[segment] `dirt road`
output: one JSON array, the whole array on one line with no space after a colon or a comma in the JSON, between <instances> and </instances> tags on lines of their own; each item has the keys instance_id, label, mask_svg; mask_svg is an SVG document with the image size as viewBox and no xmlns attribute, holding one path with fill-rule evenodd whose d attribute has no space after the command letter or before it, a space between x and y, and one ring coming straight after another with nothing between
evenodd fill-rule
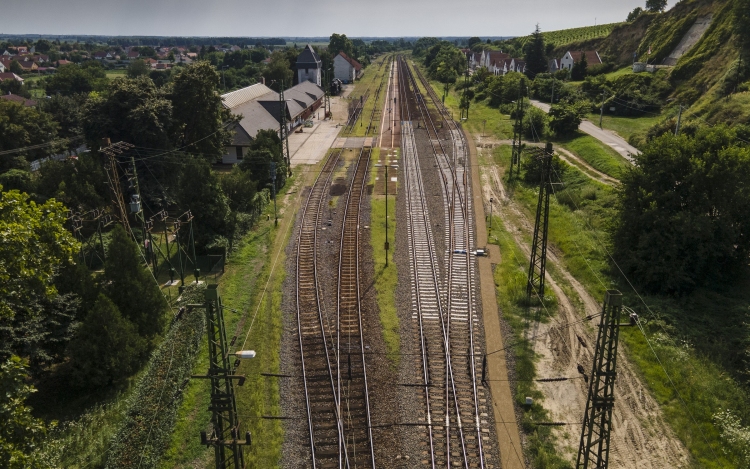
<instances>
[{"instance_id":1,"label":"dirt road","mask_svg":"<svg viewBox=\"0 0 750 469\"><path fill-rule=\"evenodd\" d=\"M618 355L618 377L615 390L615 405L610 461L610 469L655 469L688 467L688 452L667 424L656 402L640 381L625 353ZM548 252L548 262L553 263L562 278L552 278L547 274L547 285L553 290L559 301L559 311L551 312L553 319L546 324L536 324L534 350L538 355L537 372L538 377L566 376L578 378L577 365L581 364L586 371L591 369L595 335L593 324L579 321L587 315L598 315L601 311L601 299L595 298L563 267L553 245ZM545 394L544 407L549 410L552 420L572 423L557 432L559 452L571 461L575 461L581 429L577 422L582 421L587 392L586 382L581 378L555 383L538 383L539 389ZM503 183L503 175L497 165L484 165L491 162L485 150L479 149L483 196L486 201L491 197L500 202L495 204L513 240L529 255L529 247L525 238L530 235L534 227L515 201L508 198ZM576 294L572 297L568 297L559 282L568 283Z\"/></svg>"}]
</instances>

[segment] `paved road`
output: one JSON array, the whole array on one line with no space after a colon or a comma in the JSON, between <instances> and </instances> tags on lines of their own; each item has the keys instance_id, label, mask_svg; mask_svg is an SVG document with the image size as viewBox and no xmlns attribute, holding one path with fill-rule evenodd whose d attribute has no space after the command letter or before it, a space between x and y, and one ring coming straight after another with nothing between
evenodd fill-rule
<instances>
[{"instance_id":1,"label":"paved road","mask_svg":"<svg viewBox=\"0 0 750 469\"><path fill-rule=\"evenodd\" d=\"M580 130L592 136L612 148L625 158L632 164L634 162L632 156L641 153L636 148L629 144L621 137L611 130L603 130L593 123L587 120L583 120L579 127ZM540 102L535 100L531 100L532 105L549 113L550 104Z\"/></svg>"}]
</instances>

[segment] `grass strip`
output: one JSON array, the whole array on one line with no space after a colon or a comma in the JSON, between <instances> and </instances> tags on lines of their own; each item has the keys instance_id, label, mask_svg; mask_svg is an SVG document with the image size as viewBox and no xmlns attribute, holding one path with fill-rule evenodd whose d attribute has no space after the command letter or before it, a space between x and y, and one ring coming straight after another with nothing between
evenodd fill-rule
<instances>
[{"instance_id":1,"label":"grass strip","mask_svg":"<svg viewBox=\"0 0 750 469\"><path fill-rule=\"evenodd\" d=\"M388 201L388 234L386 239L385 220L386 200L384 195L376 195L374 190L371 199L370 241L373 251L373 256L375 276L375 286L380 320L388 357L394 367L398 366L400 359L400 329L395 300L395 293L397 286L398 274L393 255L395 248L396 218L396 194L389 194ZM370 183L376 186L382 186L383 182L376 180L380 168L372 166L371 170ZM388 266L385 265L384 246L387 238L391 248L388 252ZM380 161L380 148L374 148L372 156L372 161ZM396 155L391 159L397 159Z\"/></svg>"}]
</instances>

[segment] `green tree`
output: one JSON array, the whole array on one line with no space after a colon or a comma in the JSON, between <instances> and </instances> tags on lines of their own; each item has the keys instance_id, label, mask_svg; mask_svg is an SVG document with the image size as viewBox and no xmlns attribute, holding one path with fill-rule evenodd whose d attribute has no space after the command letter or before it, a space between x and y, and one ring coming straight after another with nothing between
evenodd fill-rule
<instances>
[{"instance_id":1,"label":"green tree","mask_svg":"<svg viewBox=\"0 0 750 469\"><path fill-rule=\"evenodd\" d=\"M170 148L170 132L172 128L172 104L155 85L150 78L142 76L137 78L117 78L110 83L106 94L96 96L89 99L83 111L84 132L89 142L99 142L102 138L109 137L113 142L124 141L139 146L154 148Z\"/></svg>"},{"instance_id":2,"label":"green tree","mask_svg":"<svg viewBox=\"0 0 750 469\"><path fill-rule=\"evenodd\" d=\"M250 212L253 208L252 204L257 192L257 181L252 179L252 175L250 171L243 171L238 165L233 167L231 172L223 176L220 181L222 190L227 197L230 209L234 212Z\"/></svg>"},{"instance_id":3,"label":"green tree","mask_svg":"<svg viewBox=\"0 0 750 469\"><path fill-rule=\"evenodd\" d=\"M541 181L544 160L538 154L531 152L522 158L522 167L524 171L523 180L528 184L533 185L538 187ZM553 155L551 163L551 173L554 180L561 179L566 169L566 166L557 155Z\"/></svg>"},{"instance_id":4,"label":"green tree","mask_svg":"<svg viewBox=\"0 0 750 469\"><path fill-rule=\"evenodd\" d=\"M54 198L69 207L79 212L83 213L96 209L103 208L109 201L109 188L106 182L106 175L98 156L89 152L81 154L76 160L61 161L49 160L42 164L37 174L36 193L43 198Z\"/></svg>"},{"instance_id":5,"label":"green tree","mask_svg":"<svg viewBox=\"0 0 750 469\"><path fill-rule=\"evenodd\" d=\"M132 240L121 226L117 225L111 233L111 239L105 262L103 278L104 291L116 306L124 318L136 325L139 335L147 339L153 347L153 339L162 332L166 322L165 313L167 304L159 288L151 274L144 266L144 260L136 243Z\"/></svg>"},{"instance_id":6,"label":"green tree","mask_svg":"<svg viewBox=\"0 0 750 469\"><path fill-rule=\"evenodd\" d=\"M269 55L267 49L260 47L256 47L250 51L250 59L256 64L261 62L266 59Z\"/></svg>"},{"instance_id":7,"label":"green tree","mask_svg":"<svg viewBox=\"0 0 750 469\"><path fill-rule=\"evenodd\" d=\"M636 166L624 175L619 193L618 212L612 231L615 258L621 268L650 292L684 293L706 284L716 284L733 280L739 269L746 267L750 248L750 186L750 147L737 145L737 131L721 127L699 129L694 137L682 135L678 137L668 134L650 141L636 160Z\"/></svg>"},{"instance_id":8,"label":"green tree","mask_svg":"<svg viewBox=\"0 0 750 469\"><path fill-rule=\"evenodd\" d=\"M45 89L48 95L62 94L63 95L70 95L78 93L89 93L92 91L105 91L108 81L103 67L96 61L88 61L83 65L69 64L59 67L55 74L47 78Z\"/></svg>"},{"instance_id":9,"label":"green tree","mask_svg":"<svg viewBox=\"0 0 750 469\"><path fill-rule=\"evenodd\" d=\"M62 204L52 199L42 204L33 203L28 194L12 191L2 191L0 195L0 320L12 320L20 307L29 302L31 298L53 298L57 292L53 282L56 272L59 267L73 262L73 256L78 250L79 246L70 232L63 227L67 222L66 209Z\"/></svg>"},{"instance_id":10,"label":"green tree","mask_svg":"<svg viewBox=\"0 0 750 469\"><path fill-rule=\"evenodd\" d=\"M32 409L25 404L29 395L36 391L31 385L26 384L26 368L19 357L15 356L0 364L0 393L3 397L0 401L0 453L0 467L11 469L44 468L46 464L39 460L40 448L44 441L47 431L43 422L32 415Z\"/></svg>"},{"instance_id":11,"label":"green tree","mask_svg":"<svg viewBox=\"0 0 750 469\"><path fill-rule=\"evenodd\" d=\"M635 7L628 15L626 21L629 22L635 21L643 12L644 10L640 7Z\"/></svg>"},{"instance_id":12,"label":"green tree","mask_svg":"<svg viewBox=\"0 0 750 469\"><path fill-rule=\"evenodd\" d=\"M23 69L17 60L12 60L10 64L9 71L16 74L21 74L23 73Z\"/></svg>"},{"instance_id":13,"label":"green tree","mask_svg":"<svg viewBox=\"0 0 750 469\"><path fill-rule=\"evenodd\" d=\"M127 71L127 76L130 78L136 78L142 76L148 76L151 70L148 64L144 60L138 59L134 59L129 65Z\"/></svg>"},{"instance_id":14,"label":"green tree","mask_svg":"<svg viewBox=\"0 0 750 469\"><path fill-rule=\"evenodd\" d=\"M651 12L660 12L664 11L667 5L667 0L647 0L645 5L647 10Z\"/></svg>"},{"instance_id":15,"label":"green tree","mask_svg":"<svg viewBox=\"0 0 750 469\"><path fill-rule=\"evenodd\" d=\"M291 86L294 74L289 61L285 54L279 51L277 51L270 55L270 62L267 66L264 75L266 78L266 82L270 87L276 91L280 91L282 82L284 83L284 87L288 88Z\"/></svg>"},{"instance_id":16,"label":"green tree","mask_svg":"<svg viewBox=\"0 0 750 469\"><path fill-rule=\"evenodd\" d=\"M253 180L257 181L257 187L261 189L270 187L271 182L270 171L272 162L276 162L276 185L277 189L284 186L287 172L286 164L281 154L281 141L276 130L263 130L258 132L255 140L251 143L247 155L240 164L241 169L250 173Z\"/></svg>"},{"instance_id":17,"label":"green tree","mask_svg":"<svg viewBox=\"0 0 750 469\"><path fill-rule=\"evenodd\" d=\"M50 115L33 107L27 107L15 102L0 100L0 151L11 150L53 141L57 137L58 126L52 119ZM21 153L31 159L47 156L50 149L45 148L34 150L28 150ZM14 160L4 155L0 160L0 173L15 166ZM60 148L53 146L52 152Z\"/></svg>"},{"instance_id":18,"label":"green tree","mask_svg":"<svg viewBox=\"0 0 750 469\"><path fill-rule=\"evenodd\" d=\"M209 164L205 159L189 158L184 163L179 179L176 197L179 206L184 210L191 210L194 217L194 227L196 235L196 243L204 246L215 240L219 236L229 236L228 222L229 218L229 204L226 196L223 192L217 175L211 169Z\"/></svg>"},{"instance_id":19,"label":"green tree","mask_svg":"<svg viewBox=\"0 0 750 469\"><path fill-rule=\"evenodd\" d=\"M136 372L145 358L146 342L138 333L137 327L121 315L116 305L105 294L100 294L92 308L85 318L74 339L67 348L72 364L72 376L77 386L84 387L103 387L121 382Z\"/></svg>"},{"instance_id":20,"label":"green tree","mask_svg":"<svg viewBox=\"0 0 750 469\"><path fill-rule=\"evenodd\" d=\"M735 34L739 44L742 54L747 54L750 50L750 38L747 33L750 29L750 0L735 0L733 9L734 15L733 25ZM748 59L743 55L744 60Z\"/></svg>"},{"instance_id":21,"label":"green tree","mask_svg":"<svg viewBox=\"0 0 750 469\"><path fill-rule=\"evenodd\" d=\"M533 79L537 74L544 73L549 69L545 52L546 51L544 37L541 32L539 25L537 24L535 31L533 32L529 41L524 46L524 55L526 62L526 74Z\"/></svg>"},{"instance_id":22,"label":"green tree","mask_svg":"<svg viewBox=\"0 0 750 469\"><path fill-rule=\"evenodd\" d=\"M26 98L30 98L31 96L27 89L25 85L15 79L7 79L0 82L0 92L3 95L12 94L22 96Z\"/></svg>"},{"instance_id":23,"label":"green tree","mask_svg":"<svg viewBox=\"0 0 750 469\"><path fill-rule=\"evenodd\" d=\"M585 109L581 106L573 104L555 104L551 106L549 113L550 119L550 129L559 137L570 135L576 132L583 118Z\"/></svg>"},{"instance_id":24,"label":"green tree","mask_svg":"<svg viewBox=\"0 0 750 469\"><path fill-rule=\"evenodd\" d=\"M581 56L578 62L574 63L574 64L571 70L571 80L576 81L580 81L585 79L586 77L588 67L586 54L585 51L581 51Z\"/></svg>"},{"instance_id":25,"label":"green tree","mask_svg":"<svg viewBox=\"0 0 750 469\"><path fill-rule=\"evenodd\" d=\"M523 119L523 134L529 139L535 141L542 141L549 133L549 117L547 113L533 106L529 106L524 112Z\"/></svg>"},{"instance_id":26,"label":"green tree","mask_svg":"<svg viewBox=\"0 0 750 469\"><path fill-rule=\"evenodd\" d=\"M330 36L329 41L328 49L334 57L340 52L344 52L348 57L354 57L354 45L352 41L344 34L339 34L335 33Z\"/></svg>"},{"instance_id":27,"label":"green tree","mask_svg":"<svg viewBox=\"0 0 750 469\"><path fill-rule=\"evenodd\" d=\"M174 76L169 94L173 109L173 128L175 133L173 143L188 152L203 154L211 163L223 155L225 146L231 141L230 123L237 119L223 106L221 97L218 92L220 78L215 68L205 61L199 61L188 65Z\"/></svg>"},{"instance_id":28,"label":"green tree","mask_svg":"<svg viewBox=\"0 0 750 469\"><path fill-rule=\"evenodd\" d=\"M481 38L477 37L471 37L468 41L468 48L471 49L474 45L478 44L482 44L482 42Z\"/></svg>"}]
</instances>

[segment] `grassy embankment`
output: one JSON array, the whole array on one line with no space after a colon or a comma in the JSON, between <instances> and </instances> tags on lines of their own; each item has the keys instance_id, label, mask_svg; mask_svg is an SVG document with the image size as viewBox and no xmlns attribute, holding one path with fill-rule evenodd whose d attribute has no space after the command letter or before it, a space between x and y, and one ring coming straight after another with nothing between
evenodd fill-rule
<instances>
[{"instance_id":1,"label":"grassy embankment","mask_svg":"<svg viewBox=\"0 0 750 469\"><path fill-rule=\"evenodd\" d=\"M398 274L394 260L396 223L396 192L393 188L398 184L391 184L387 202L388 206L388 228L387 239L390 245L388 253L388 266L385 265L384 246L386 239L385 221L386 199L382 189L384 173L382 167L371 166L370 181L374 188L371 198L370 241L373 251L373 256L378 307L383 336L387 351L387 355L393 365L397 367L400 357L400 337L399 320L396 309L395 298L395 293L397 286ZM380 148L373 148L372 162L385 163L380 160L381 152ZM391 171L389 178L399 173L395 170ZM398 160L398 153L390 159Z\"/></svg>"},{"instance_id":2,"label":"grassy embankment","mask_svg":"<svg viewBox=\"0 0 750 469\"><path fill-rule=\"evenodd\" d=\"M242 361L237 373L248 377L243 387L235 387L239 417L244 429L257 436L262 435L262 444L255 444L246 450L245 462L250 467L276 467L280 461L283 436L280 420L261 419L263 415L280 416L279 378L262 377L259 373L279 373L279 352L282 330L281 305L282 287L286 274L284 249L292 232L296 210L295 196L290 196L285 202L281 197L277 200L278 208L284 214L279 219L279 226L274 228L272 204L265 210L271 219L267 220L263 217L256 228L246 236L228 263L227 270L219 282L224 309L225 327L229 341L237 330L237 340L233 349L254 349L258 355L256 359ZM213 452L200 445L198 432L207 427L211 415L207 409L209 405L209 383L205 380L193 380L186 388L170 446L165 453L160 466L164 468L191 466L206 467L212 465ZM204 343L194 368L194 374L204 374L208 366L207 348ZM293 187L297 178L304 177L305 171L296 170L294 177L289 179L286 187Z\"/></svg>"},{"instance_id":3,"label":"grassy embankment","mask_svg":"<svg viewBox=\"0 0 750 469\"><path fill-rule=\"evenodd\" d=\"M575 136L563 139L556 139L552 141L575 154L594 168L612 177L619 179L624 169L630 166L630 163L614 150L593 137L582 132L578 131Z\"/></svg>"},{"instance_id":4,"label":"grassy embankment","mask_svg":"<svg viewBox=\"0 0 750 469\"><path fill-rule=\"evenodd\" d=\"M602 298L605 288L619 288L625 296L625 303L638 311L644 321L644 335L639 328L625 328L622 335L623 351L633 360L646 385L659 403L667 421L692 455L694 465L710 468L737 468L737 458L722 440L714 422L714 415L727 408L746 422L750 416L750 401L746 389L731 377L741 375L736 350L742 349L746 334L737 325L747 321L747 312L750 305L750 290L743 279L743 287L728 286L721 292L699 291L680 299L656 296L643 296L647 309L623 277L618 275L607 253L608 245L606 227L614 212L614 189L595 183L573 168L568 168L563 178L566 187L554 197L551 205L549 239L551 245L561 253L563 266L597 298ZM518 184L513 191L513 196L529 217L535 209L537 197L533 188ZM601 157L601 150L592 150L590 145L576 146L579 156L591 162ZM494 163L503 169L508 165L509 149L500 147L495 150ZM483 104L474 104L470 117L482 115ZM457 112L457 101L454 95L446 101ZM505 119L495 111L495 121ZM473 122L474 128L482 123Z\"/></svg>"}]
</instances>

